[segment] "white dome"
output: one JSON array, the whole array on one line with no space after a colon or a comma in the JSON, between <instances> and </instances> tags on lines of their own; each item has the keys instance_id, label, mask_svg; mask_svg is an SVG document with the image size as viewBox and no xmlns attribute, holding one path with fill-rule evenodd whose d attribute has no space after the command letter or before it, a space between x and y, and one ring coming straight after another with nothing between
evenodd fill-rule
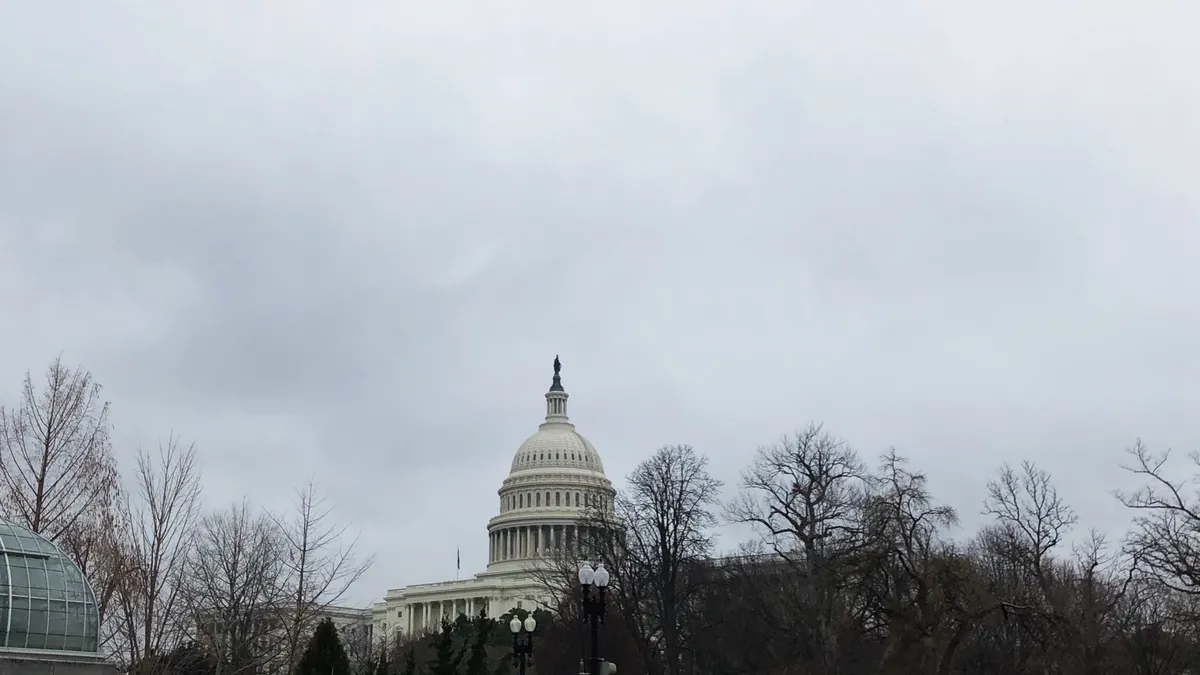
<instances>
[{"instance_id":1,"label":"white dome","mask_svg":"<svg viewBox=\"0 0 1200 675\"><path fill-rule=\"evenodd\" d=\"M569 424L547 424L524 441L514 457L511 468L512 473L527 471L557 468L579 469L603 473L603 465L599 455L593 445Z\"/></svg>"},{"instance_id":2,"label":"white dome","mask_svg":"<svg viewBox=\"0 0 1200 675\"><path fill-rule=\"evenodd\" d=\"M546 418L536 432L524 441L514 456L510 473L499 488L500 512L489 521L489 574L525 573L529 567L546 565L558 551L586 544L590 526L580 521L592 509L598 508L610 510L615 491L610 480L605 476L602 462L594 446L576 431L567 414L568 395L561 383L559 362L556 356L553 382L546 395Z\"/></svg>"}]
</instances>

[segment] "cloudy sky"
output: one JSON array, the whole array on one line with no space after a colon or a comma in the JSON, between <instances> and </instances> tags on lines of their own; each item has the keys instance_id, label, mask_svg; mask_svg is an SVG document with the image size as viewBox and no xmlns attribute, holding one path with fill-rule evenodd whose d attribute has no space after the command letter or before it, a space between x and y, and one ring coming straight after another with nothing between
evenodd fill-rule
<instances>
[{"instance_id":1,"label":"cloudy sky","mask_svg":"<svg viewBox=\"0 0 1200 675\"><path fill-rule=\"evenodd\" d=\"M208 501L217 506L246 495L272 509L286 505L294 486L313 474L378 563L351 598L366 603L391 587L454 578L455 547L462 546L464 575L484 568L487 521L514 451L541 420L553 356L561 353L573 418L618 479L662 443L692 443L731 485L755 448L815 419L871 457L893 444L929 474L934 492L977 525L983 485L1001 462L1032 458L1050 470L1086 524L1121 530L1125 517L1108 492L1128 482L1117 466L1132 440L1189 451L1200 443L1200 307L1200 173L1199 9L1189 2L681 1L578 3L540 1L342 2L0 2L0 400L12 400L27 369L41 370L56 354L92 370L111 400L121 458L173 432L196 443L203 456Z\"/></svg>"}]
</instances>

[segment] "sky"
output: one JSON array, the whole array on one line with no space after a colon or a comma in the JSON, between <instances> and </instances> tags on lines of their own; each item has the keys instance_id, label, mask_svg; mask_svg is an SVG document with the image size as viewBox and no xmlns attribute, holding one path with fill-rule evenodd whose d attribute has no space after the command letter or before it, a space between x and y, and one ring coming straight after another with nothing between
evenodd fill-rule
<instances>
[{"instance_id":1,"label":"sky","mask_svg":"<svg viewBox=\"0 0 1200 675\"><path fill-rule=\"evenodd\" d=\"M1200 444L1200 306L1200 202L1195 159L1200 155L1199 7L1190 2L712 1L569 3L534 0L416 3L299 0L73 3L0 1L0 401L14 401L26 370L40 371L57 355L92 372L110 403L120 461L172 434L195 444L203 462L206 503L215 508L243 498L279 510L310 475L375 564L346 600L365 604L402 585L453 579L460 546L464 577L486 566L486 527L514 452L541 420L554 355L561 355L572 420L596 446L616 484L658 446L685 442L705 454L731 497L755 449L816 420L871 460L892 445L928 475L934 496L959 510L965 533L978 526L985 485L1002 463L1031 459L1048 471L1085 526L1120 534L1129 519L1110 492L1134 484L1119 466L1134 439L1182 453ZM732 550L746 534L726 529L719 546Z\"/></svg>"}]
</instances>

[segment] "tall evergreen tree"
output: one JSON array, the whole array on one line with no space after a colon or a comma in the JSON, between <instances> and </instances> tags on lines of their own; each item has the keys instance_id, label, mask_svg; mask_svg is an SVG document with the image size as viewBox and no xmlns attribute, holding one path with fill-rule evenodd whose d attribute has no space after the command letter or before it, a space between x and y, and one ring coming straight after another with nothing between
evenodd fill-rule
<instances>
[{"instance_id":1,"label":"tall evergreen tree","mask_svg":"<svg viewBox=\"0 0 1200 675\"><path fill-rule=\"evenodd\" d=\"M455 636L455 626L447 618L443 618L441 624L441 630L435 643L435 657L428 662L430 672L434 675L457 675L458 668L465 654L465 650L455 650L454 640Z\"/></svg>"},{"instance_id":2,"label":"tall evergreen tree","mask_svg":"<svg viewBox=\"0 0 1200 675\"><path fill-rule=\"evenodd\" d=\"M465 675L489 675L487 664L487 649L490 639L494 622L487 616L486 608L479 613L474 622L475 630L468 660L466 664Z\"/></svg>"},{"instance_id":3,"label":"tall evergreen tree","mask_svg":"<svg viewBox=\"0 0 1200 675\"><path fill-rule=\"evenodd\" d=\"M410 647L406 654L403 675L417 675L417 669L415 649L414 647Z\"/></svg>"},{"instance_id":4,"label":"tall evergreen tree","mask_svg":"<svg viewBox=\"0 0 1200 675\"><path fill-rule=\"evenodd\" d=\"M331 619L325 618L318 624L296 668L295 675L350 675L350 666L348 657L342 645L336 628Z\"/></svg>"}]
</instances>

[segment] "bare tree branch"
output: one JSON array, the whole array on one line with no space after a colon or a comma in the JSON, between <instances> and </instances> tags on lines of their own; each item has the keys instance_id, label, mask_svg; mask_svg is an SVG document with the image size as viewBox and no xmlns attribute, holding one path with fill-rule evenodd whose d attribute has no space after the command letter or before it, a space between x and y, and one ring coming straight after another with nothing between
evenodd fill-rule
<instances>
[{"instance_id":1,"label":"bare tree branch","mask_svg":"<svg viewBox=\"0 0 1200 675\"><path fill-rule=\"evenodd\" d=\"M287 577L290 616L287 621L287 651L286 662L292 669L300 658L307 639L327 608L339 601L370 567L373 562L370 558L361 562L355 560L356 538L347 540L347 527L332 523L333 511L318 493L314 481L310 478L296 493L295 507L289 518L271 516L281 536L286 557L282 562Z\"/></svg>"},{"instance_id":2,"label":"bare tree branch","mask_svg":"<svg viewBox=\"0 0 1200 675\"><path fill-rule=\"evenodd\" d=\"M247 502L205 516L199 523L184 576L181 597L188 614L188 627L195 640L213 651L222 670L214 675L239 675L256 672L284 670L289 600L288 571L285 565L286 545L271 519L255 513Z\"/></svg>"},{"instance_id":3,"label":"bare tree branch","mask_svg":"<svg viewBox=\"0 0 1200 675\"><path fill-rule=\"evenodd\" d=\"M181 645L188 632L186 624L188 617L181 596L200 508L201 479L194 446L182 446L176 438L170 437L153 455L143 450L138 450L133 492L127 508L128 515L125 535L124 568L118 594L125 650L130 663L142 664L141 672L146 675L158 671L163 665L156 658Z\"/></svg>"}]
</instances>

